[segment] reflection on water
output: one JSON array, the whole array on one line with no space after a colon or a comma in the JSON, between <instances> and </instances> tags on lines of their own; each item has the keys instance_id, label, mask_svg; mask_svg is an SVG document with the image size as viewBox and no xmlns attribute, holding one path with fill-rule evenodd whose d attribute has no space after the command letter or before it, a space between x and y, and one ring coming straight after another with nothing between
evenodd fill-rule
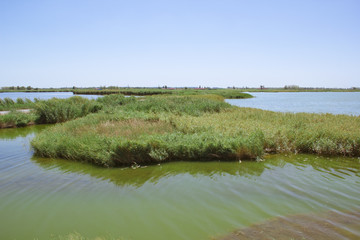
<instances>
[{"instance_id":1,"label":"reflection on water","mask_svg":"<svg viewBox=\"0 0 360 240\"><path fill-rule=\"evenodd\" d=\"M38 125L36 126L32 126L21 128L14 128L8 129L10 128L1 129L0 136L0 140L7 140L5 139L11 140L15 139L19 137L23 137L24 138L30 135L31 134L37 133L50 126L52 125Z\"/></svg>"},{"instance_id":2,"label":"reflection on water","mask_svg":"<svg viewBox=\"0 0 360 240\"><path fill-rule=\"evenodd\" d=\"M308 166L317 172L324 173L323 178L326 174L339 178L344 179L343 175L349 175L349 172L354 175L360 177L359 160L355 159L343 159L334 157L330 158L301 154L303 155L268 155L262 162L246 161L241 163L235 162L181 162L167 163L150 166L143 166L137 169L127 168L106 168L100 167L86 163L76 162L60 159L54 159L31 157L32 161L47 170L53 169L66 173L71 172L90 176L98 179L107 180L117 185L121 186L132 185L130 186L140 187L147 182L155 184L163 178L171 177L171 176L188 174L195 178L205 176L214 179L227 175L238 176L250 178L261 176L265 169L271 170L276 168L295 167L299 170L305 170Z\"/></svg>"},{"instance_id":3,"label":"reflection on water","mask_svg":"<svg viewBox=\"0 0 360 240\"><path fill-rule=\"evenodd\" d=\"M252 163L244 163L240 165L239 163L219 162L185 162L167 163L159 165L149 166L144 166L136 169L128 168L120 168L108 169L99 167L84 163L77 162L75 163L70 161L59 159L53 159L35 158L35 157L31 160L45 169L55 169L66 173L71 172L79 174L84 174L98 179L107 180L119 186L129 186L140 187L147 183L155 184L164 179L179 175L189 175L195 178L205 176L215 180L219 177L226 175L251 177L261 175L261 174L267 166L263 164L257 164L251 166Z\"/></svg>"},{"instance_id":4,"label":"reflection on water","mask_svg":"<svg viewBox=\"0 0 360 240\"><path fill-rule=\"evenodd\" d=\"M326 158L307 155L273 155L267 157L261 162L176 162L139 168L107 169L83 163L56 159L34 158L29 143L30 139L45 126L37 126L29 128L0 130L0 224L2 228L0 239L47 239L51 236L64 236L75 231L85 237L108 236L125 239L208 239L215 236L224 236L240 228L244 229L257 223L266 224L267 220L282 216L281 220L289 216L315 214L330 211L342 214L359 210L360 172L359 159L341 158ZM360 238L359 232L351 232ZM298 228L290 231L297 232Z\"/></svg>"}]
</instances>

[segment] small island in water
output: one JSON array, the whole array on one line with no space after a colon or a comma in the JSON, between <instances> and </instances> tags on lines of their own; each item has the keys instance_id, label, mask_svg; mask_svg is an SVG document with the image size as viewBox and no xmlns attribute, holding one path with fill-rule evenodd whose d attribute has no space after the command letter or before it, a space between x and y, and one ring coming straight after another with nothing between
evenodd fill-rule
<instances>
[{"instance_id":1,"label":"small island in water","mask_svg":"<svg viewBox=\"0 0 360 240\"><path fill-rule=\"evenodd\" d=\"M12 111L8 114L0 116L0 127L23 126L35 124L61 123L37 135L31 142L37 156L53 158L61 158L87 162L107 167L136 166L180 160L195 161L203 161L214 160L223 161L260 160L267 153L308 153L326 156L341 156L360 157L360 120L357 116L303 113L282 113L250 108L237 107L224 102L224 98L249 98L253 96L236 89L178 89L115 89L86 90L74 90L74 94L101 94L105 96L94 99L88 99L78 96L65 99L34 100L24 99L11 100L6 98L0 101L3 110L14 110L22 108L34 109L28 113ZM143 97L127 97L122 94L142 96Z\"/></svg>"}]
</instances>

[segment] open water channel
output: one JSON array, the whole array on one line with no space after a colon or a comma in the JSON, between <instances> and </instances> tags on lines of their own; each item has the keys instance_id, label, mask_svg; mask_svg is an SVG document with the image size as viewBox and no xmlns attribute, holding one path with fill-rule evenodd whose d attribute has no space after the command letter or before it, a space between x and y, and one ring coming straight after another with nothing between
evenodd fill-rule
<instances>
[{"instance_id":1,"label":"open water channel","mask_svg":"<svg viewBox=\"0 0 360 240\"><path fill-rule=\"evenodd\" d=\"M135 169L129 168L106 169L82 163L56 159L35 158L29 142L39 132L51 127L43 125L16 129L0 129L0 239L57 239L71 235L79 235L90 238L101 237L108 239L209 239L213 238L246 239L360 239L360 158L330 158L307 155L272 155L259 162L175 162Z\"/></svg>"}]
</instances>

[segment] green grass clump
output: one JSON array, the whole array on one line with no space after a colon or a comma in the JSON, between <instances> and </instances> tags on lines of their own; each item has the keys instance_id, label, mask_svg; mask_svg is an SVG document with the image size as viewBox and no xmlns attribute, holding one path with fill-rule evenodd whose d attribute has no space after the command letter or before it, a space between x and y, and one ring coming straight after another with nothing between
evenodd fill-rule
<instances>
[{"instance_id":1,"label":"green grass clump","mask_svg":"<svg viewBox=\"0 0 360 240\"><path fill-rule=\"evenodd\" d=\"M107 95L103 97L97 99L96 101L100 103L105 106L109 106L111 107L123 105L137 101L135 97L125 97L124 95L120 94L110 94L112 95Z\"/></svg>"},{"instance_id":2,"label":"green grass clump","mask_svg":"<svg viewBox=\"0 0 360 240\"><path fill-rule=\"evenodd\" d=\"M28 99L19 98L15 101L9 98L0 99L0 110L9 110L13 111L17 109L23 109L25 108L34 109L33 115L31 116L31 120L35 119L34 121L38 124L64 122L73 119L85 116L91 113L94 113L106 108L109 109L130 103L135 102L137 98L131 97L126 97L120 94L115 95L110 95L99 98L96 100L91 100L77 96L66 99L53 98L48 100L43 100L35 99L34 102ZM24 115L14 114L10 115L12 116L2 117L2 126L13 127L19 127L27 125L25 124L21 124L19 119L17 120L14 118L27 118L25 117L18 117Z\"/></svg>"},{"instance_id":3,"label":"green grass clump","mask_svg":"<svg viewBox=\"0 0 360 240\"><path fill-rule=\"evenodd\" d=\"M224 99L216 95L205 95L203 96L174 96L148 97L124 106L124 110L130 112L137 111L151 113L162 113L160 112L172 113L178 115L193 115L198 116L205 112L219 112L224 109L231 107L231 105L222 101Z\"/></svg>"},{"instance_id":4,"label":"green grass clump","mask_svg":"<svg viewBox=\"0 0 360 240\"><path fill-rule=\"evenodd\" d=\"M24 113L13 111L12 111L9 113L4 115L0 115L0 128L18 127L22 127L30 125L34 123L36 119L36 115L33 113Z\"/></svg>"},{"instance_id":5,"label":"green grass clump","mask_svg":"<svg viewBox=\"0 0 360 240\"><path fill-rule=\"evenodd\" d=\"M5 111L19 109L29 109L34 107L35 103L28 99L17 98L17 100L15 101L10 98L6 98L2 99L0 97L0 111Z\"/></svg>"},{"instance_id":6,"label":"green grass clump","mask_svg":"<svg viewBox=\"0 0 360 240\"><path fill-rule=\"evenodd\" d=\"M73 119L85 116L90 113L98 112L103 106L96 101L76 96L77 97L73 97L66 99L61 99L53 98L49 100L41 100L36 102L35 108L35 112L37 115L37 123L55 123L64 122Z\"/></svg>"}]
</instances>

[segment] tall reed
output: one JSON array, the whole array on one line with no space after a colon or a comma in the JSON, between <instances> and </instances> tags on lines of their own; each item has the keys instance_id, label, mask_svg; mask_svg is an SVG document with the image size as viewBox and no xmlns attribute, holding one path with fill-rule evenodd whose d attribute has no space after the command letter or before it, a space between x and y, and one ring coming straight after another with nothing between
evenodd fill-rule
<instances>
[{"instance_id":1,"label":"tall reed","mask_svg":"<svg viewBox=\"0 0 360 240\"><path fill-rule=\"evenodd\" d=\"M19 109L30 109L34 107L35 103L28 99L17 98L16 101L15 101L10 98L6 98L2 99L0 97L0 111L5 111Z\"/></svg>"},{"instance_id":2,"label":"tall reed","mask_svg":"<svg viewBox=\"0 0 360 240\"><path fill-rule=\"evenodd\" d=\"M281 153L286 152L299 153L312 153L322 155L335 155L360 157L360 117L327 114L281 113L248 108L238 108L225 103L216 96L199 96L159 96L130 101L125 104L121 103L96 113L54 127L37 135L32 142L36 154L40 156L85 161L107 167L137 164L147 164L167 161L184 160L198 161L203 160L220 160L224 161L261 158L264 153Z\"/></svg>"},{"instance_id":3,"label":"tall reed","mask_svg":"<svg viewBox=\"0 0 360 240\"><path fill-rule=\"evenodd\" d=\"M36 102L35 108L35 112L37 115L37 123L55 123L64 122L73 119L77 118L82 117L88 114L97 112L102 109L103 106L95 101L80 97L76 96L77 97L73 97L66 99L61 99L53 98L49 100L40 100Z\"/></svg>"}]
</instances>

